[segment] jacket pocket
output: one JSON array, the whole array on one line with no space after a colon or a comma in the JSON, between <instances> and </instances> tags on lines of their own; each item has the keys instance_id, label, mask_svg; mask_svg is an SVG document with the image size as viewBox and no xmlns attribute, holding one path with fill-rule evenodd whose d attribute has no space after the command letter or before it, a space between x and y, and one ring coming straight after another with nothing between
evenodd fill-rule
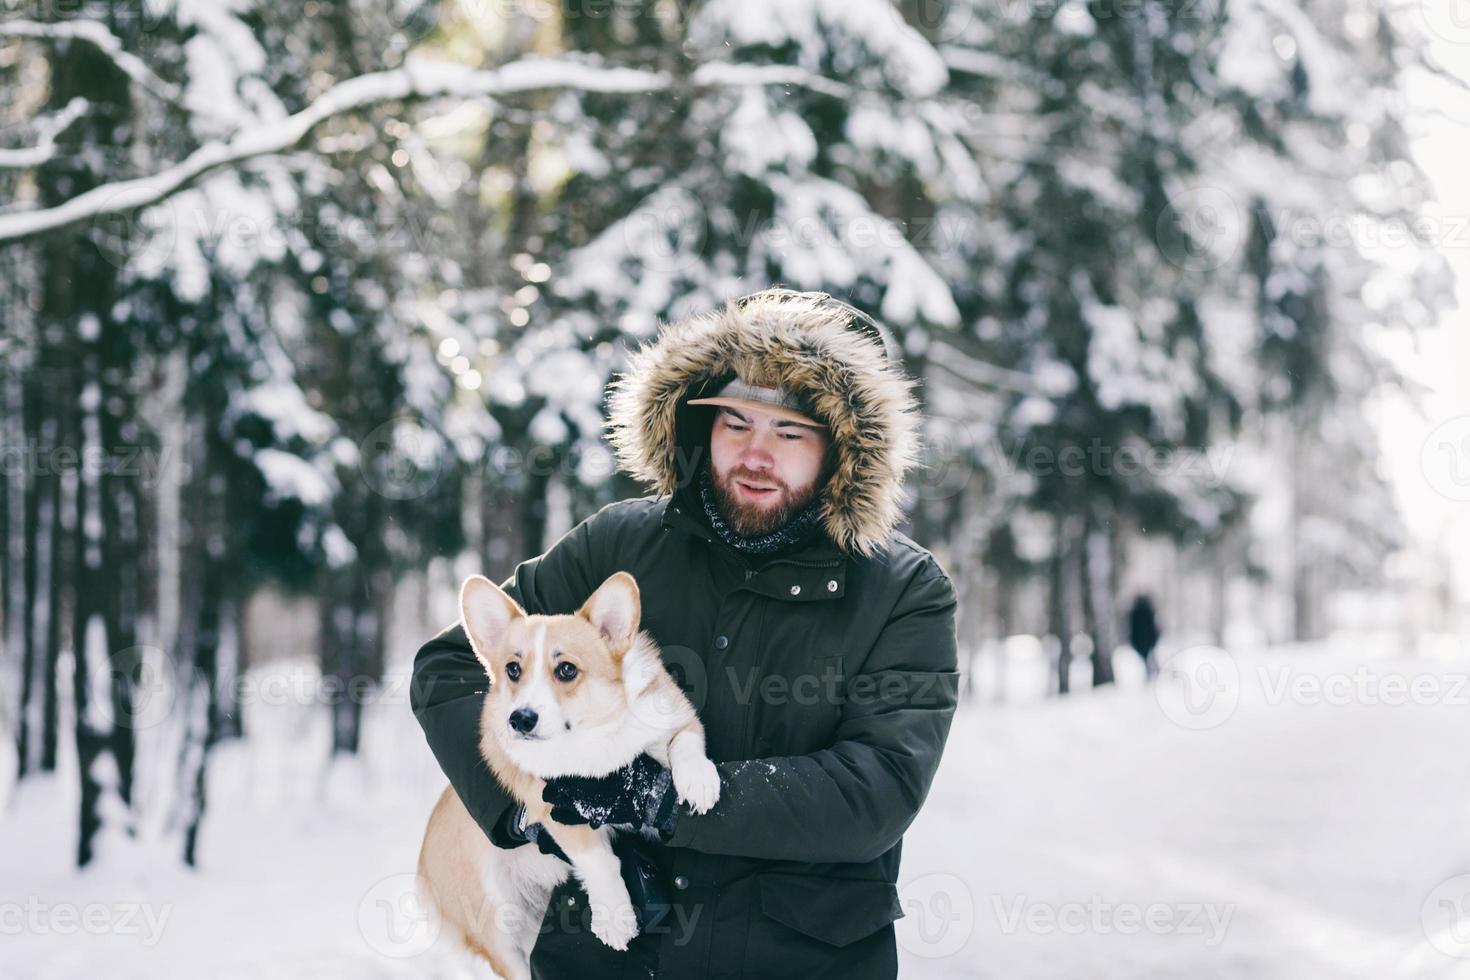
<instances>
[{"instance_id":1,"label":"jacket pocket","mask_svg":"<svg viewBox=\"0 0 1470 980\"><path fill-rule=\"evenodd\" d=\"M758 875L760 908L765 915L789 928L834 947L847 946L873 933L904 915L895 884L890 882L771 872Z\"/></svg>"}]
</instances>

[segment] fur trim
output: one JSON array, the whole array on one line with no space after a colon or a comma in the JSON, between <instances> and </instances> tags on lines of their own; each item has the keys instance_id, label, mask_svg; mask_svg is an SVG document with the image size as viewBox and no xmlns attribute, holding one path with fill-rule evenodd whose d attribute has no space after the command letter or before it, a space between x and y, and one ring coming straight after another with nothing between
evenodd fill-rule
<instances>
[{"instance_id":1,"label":"fur trim","mask_svg":"<svg viewBox=\"0 0 1470 980\"><path fill-rule=\"evenodd\" d=\"M666 495L691 482L690 461L680 452L678 422L690 412L683 403L732 372L749 383L765 387L783 386L804 392L821 421L828 425L836 453L835 467L824 492L823 526L834 543L845 553L868 556L883 548L902 517L901 501L904 473L918 463L920 415L911 379L885 357L881 349L832 308L801 294L770 292L665 326L657 338L631 354L628 369L613 383L609 397L608 437L624 470Z\"/></svg>"}]
</instances>

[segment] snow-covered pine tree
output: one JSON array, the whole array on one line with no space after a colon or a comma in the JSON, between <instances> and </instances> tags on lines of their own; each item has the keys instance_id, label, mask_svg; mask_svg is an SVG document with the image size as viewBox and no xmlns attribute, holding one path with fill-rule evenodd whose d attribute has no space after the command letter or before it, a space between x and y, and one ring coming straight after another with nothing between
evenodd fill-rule
<instances>
[{"instance_id":1,"label":"snow-covered pine tree","mask_svg":"<svg viewBox=\"0 0 1470 980\"><path fill-rule=\"evenodd\" d=\"M1063 661L1075 633L1088 636L1095 684L1111 680L1110 657L1117 635L1118 530L1124 522L1191 541L1216 535L1240 513L1240 496L1193 465L1196 455L1230 433L1239 416L1235 395L1215 372L1197 305L1207 284L1170 259L1169 184L1198 168L1187 127L1212 105L1202 82L1210 68L1202 46L1214 24L1168 17L1162 4L1144 3L1125 8L1068 2L1043 10L956 5L949 12L942 51L960 90L981 109L973 142L994 188L1004 233L988 242L966 302L970 341L984 359L1031 380L1004 404L998 439L1012 459L1021 461L1019 505L1051 520L1050 630L1061 639Z\"/></svg>"},{"instance_id":2,"label":"snow-covered pine tree","mask_svg":"<svg viewBox=\"0 0 1470 980\"><path fill-rule=\"evenodd\" d=\"M968 233L985 185L957 133L965 120L937 96L948 76L934 49L885 2L735 3L722 1L691 7L621 5L599 18L564 17L554 32L526 40L594 63L656 68L686 82L664 97L644 99L570 91L544 101L546 124L535 122L540 101L527 98L492 108L485 156L511 256L523 257L510 280L484 269L498 353L487 367L487 387L507 445L526 452L549 446L562 480L577 494L606 495L607 455L600 441L602 391L625 346L649 338L659 320L698 310L774 282L841 294L883 316L910 352L923 352L927 331L950 329L958 317L949 287L932 265L942 206L959 202ZM749 70L790 70L789 85L699 84Z\"/></svg>"},{"instance_id":3,"label":"snow-covered pine tree","mask_svg":"<svg viewBox=\"0 0 1470 980\"><path fill-rule=\"evenodd\" d=\"M1257 355L1247 361L1251 408L1282 419L1254 435L1284 480L1288 514L1286 549L1276 539L1251 542L1259 564L1278 578L1272 584L1289 598L1291 638L1306 640L1322 635L1325 596L1341 588L1381 584L1384 560L1402 544L1402 529L1388 484L1377 468L1377 442L1365 419L1365 404L1381 386L1401 382L1371 340L1373 333L1426 326L1449 295L1448 275L1419 221L1430 192L1410 153L1400 92L1409 72L1433 70L1419 27L1401 12L1357 0L1284 5L1246 0L1232 6L1217 58L1223 97L1235 110L1239 142L1217 158L1208 178L1230 196L1243 287L1212 297L1221 316L1251 331Z\"/></svg>"}]
</instances>

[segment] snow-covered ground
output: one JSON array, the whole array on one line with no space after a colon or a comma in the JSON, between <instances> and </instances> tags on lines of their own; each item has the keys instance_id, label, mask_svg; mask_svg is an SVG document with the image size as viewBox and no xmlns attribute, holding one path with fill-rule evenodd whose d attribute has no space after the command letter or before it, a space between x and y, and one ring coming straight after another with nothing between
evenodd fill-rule
<instances>
[{"instance_id":1,"label":"snow-covered ground","mask_svg":"<svg viewBox=\"0 0 1470 980\"><path fill-rule=\"evenodd\" d=\"M1008 703L970 702L958 717L934 793L906 839L901 882L907 916L899 922L905 978L1282 978L1286 980L1465 980L1470 971L1470 654L1394 658L1362 638L1339 637L1329 644L1261 653L1193 651L1166 668L1157 690L1144 685L1136 661L1121 657L1118 688L1057 701L1034 698L1040 667L1025 644L1014 645L1006 667ZM427 946L407 894L423 820L443 782L401 698L370 708L363 764L324 772L325 713L284 709L249 742L221 749L211 776L209 818L198 871L180 870L156 854L113 852L101 868L79 876L71 866L72 782L32 782L10 801L0 825L0 972L5 980L68 978L414 978L471 975Z\"/></svg>"}]
</instances>

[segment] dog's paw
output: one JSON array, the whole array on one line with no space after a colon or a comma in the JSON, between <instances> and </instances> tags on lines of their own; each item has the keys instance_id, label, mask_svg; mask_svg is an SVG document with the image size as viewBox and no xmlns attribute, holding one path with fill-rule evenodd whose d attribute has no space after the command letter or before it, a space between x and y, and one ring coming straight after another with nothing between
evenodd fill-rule
<instances>
[{"instance_id":1,"label":"dog's paw","mask_svg":"<svg viewBox=\"0 0 1470 980\"><path fill-rule=\"evenodd\" d=\"M594 909L591 921L591 930L598 939L611 948L622 951L626 950L632 939L638 935L638 929L636 913L631 903L619 903Z\"/></svg>"},{"instance_id":2,"label":"dog's paw","mask_svg":"<svg viewBox=\"0 0 1470 980\"><path fill-rule=\"evenodd\" d=\"M702 756L677 766L672 770L672 777L680 802L687 804L694 813L704 813L718 801L721 787L718 769L709 759Z\"/></svg>"}]
</instances>

